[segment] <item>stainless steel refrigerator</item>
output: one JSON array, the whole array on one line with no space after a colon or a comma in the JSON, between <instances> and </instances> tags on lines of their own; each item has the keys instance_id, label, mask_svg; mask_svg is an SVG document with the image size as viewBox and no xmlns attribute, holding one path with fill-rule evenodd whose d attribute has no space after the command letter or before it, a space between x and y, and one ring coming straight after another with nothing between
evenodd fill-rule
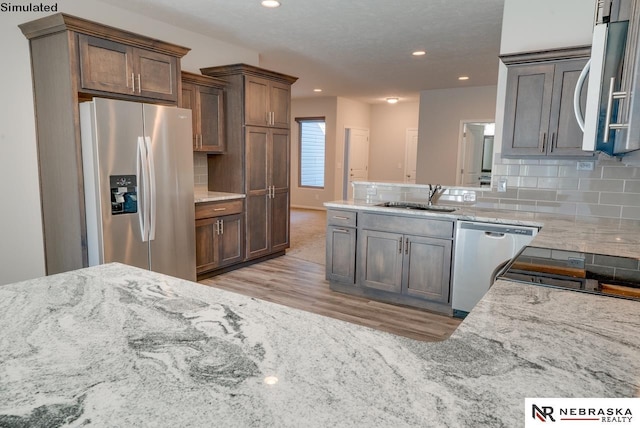
<instances>
[{"instance_id":1,"label":"stainless steel refrigerator","mask_svg":"<svg viewBox=\"0 0 640 428\"><path fill-rule=\"evenodd\" d=\"M89 266L111 262L119 262L190 280L196 280L195 255L195 225L191 111L186 109L124 101L97 98L80 104L83 169L85 193Z\"/></svg>"}]
</instances>

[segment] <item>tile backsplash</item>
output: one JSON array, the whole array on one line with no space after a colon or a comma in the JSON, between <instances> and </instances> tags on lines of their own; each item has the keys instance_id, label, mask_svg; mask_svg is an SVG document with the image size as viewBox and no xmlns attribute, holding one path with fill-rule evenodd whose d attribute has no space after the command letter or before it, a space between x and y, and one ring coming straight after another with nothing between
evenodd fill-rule
<instances>
[{"instance_id":1,"label":"tile backsplash","mask_svg":"<svg viewBox=\"0 0 640 428\"><path fill-rule=\"evenodd\" d=\"M205 153L195 152L193 153L194 169L194 186L208 186L208 171L207 154Z\"/></svg>"},{"instance_id":2,"label":"tile backsplash","mask_svg":"<svg viewBox=\"0 0 640 428\"><path fill-rule=\"evenodd\" d=\"M601 217L631 219L640 219L640 166L626 166L618 160L608 158L589 160L553 160L503 159L497 154L493 168L493 186L491 190L478 192L477 205L495 208L524 210L537 212L556 213L592 217ZM496 184L500 178L507 179L507 192L497 192ZM590 162L593 166L593 170L577 170L580 162Z\"/></svg>"},{"instance_id":3,"label":"tile backsplash","mask_svg":"<svg viewBox=\"0 0 640 428\"><path fill-rule=\"evenodd\" d=\"M619 161L611 159L587 160L594 165L592 170L578 170L578 162L586 162L574 160L555 160L503 159L497 154L493 168L492 187L488 189L473 189L476 197L475 207L515 210L535 212L574 215L585 217L601 217L640 220L640 166L625 166ZM367 202L412 200L425 201L428 189L421 185L416 185L397 183L361 183L354 183L354 199ZM463 188L448 187L447 191L440 199L440 203L460 202L464 193L468 191ZM506 192L497 192L497 184L500 179L506 180L507 186Z\"/></svg>"}]
</instances>

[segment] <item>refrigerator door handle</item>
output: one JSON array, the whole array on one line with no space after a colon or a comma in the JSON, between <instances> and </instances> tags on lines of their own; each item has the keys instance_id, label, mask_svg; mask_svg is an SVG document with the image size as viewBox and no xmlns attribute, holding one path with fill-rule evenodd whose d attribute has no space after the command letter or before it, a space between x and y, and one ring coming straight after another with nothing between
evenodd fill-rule
<instances>
[{"instance_id":1,"label":"refrigerator door handle","mask_svg":"<svg viewBox=\"0 0 640 428\"><path fill-rule=\"evenodd\" d=\"M143 243L148 241L148 227L149 223L148 216L148 210L149 206L147 186L148 182L147 157L148 157L145 143L143 137L138 137L137 144L137 171L139 194L139 198L142 202L139 207L139 212L138 214L141 234Z\"/></svg>"},{"instance_id":2,"label":"refrigerator door handle","mask_svg":"<svg viewBox=\"0 0 640 428\"><path fill-rule=\"evenodd\" d=\"M156 225L156 187L154 159L152 150L151 137L145 136L144 138L147 154L149 173L148 190L149 188L149 220L150 218L149 237L150 241L155 239Z\"/></svg>"}]
</instances>

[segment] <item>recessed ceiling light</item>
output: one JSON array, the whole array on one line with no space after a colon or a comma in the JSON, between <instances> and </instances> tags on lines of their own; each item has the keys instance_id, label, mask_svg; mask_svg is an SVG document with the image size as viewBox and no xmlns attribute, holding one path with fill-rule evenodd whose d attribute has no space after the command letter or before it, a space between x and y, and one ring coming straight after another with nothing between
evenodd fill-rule
<instances>
[{"instance_id":1,"label":"recessed ceiling light","mask_svg":"<svg viewBox=\"0 0 640 428\"><path fill-rule=\"evenodd\" d=\"M415 51L411 54L414 56L422 56L426 54L426 51L422 50L417 50L419 51Z\"/></svg>"},{"instance_id":2,"label":"recessed ceiling light","mask_svg":"<svg viewBox=\"0 0 640 428\"><path fill-rule=\"evenodd\" d=\"M399 98L395 97L389 97L387 98L386 99L387 103L391 104L395 104L396 103L399 101Z\"/></svg>"},{"instance_id":3,"label":"recessed ceiling light","mask_svg":"<svg viewBox=\"0 0 640 428\"><path fill-rule=\"evenodd\" d=\"M462 76L458 77L458 80L464 81L465 80L469 80L469 77L467 76Z\"/></svg>"},{"instance_id":4,"label":"recessed ceiling light","mask_svg":"<svg viewBox=\"0 0 640 428\"><path fill-rule=\"evenodd\" d=\"M317 93L322 92L322 89L318 88L317 88L312 90L315 92L319 92Z\"/></svg>"},{"instance_id":5,"label":"recessed ceiling light","mask_svg":"<svg viewBox=\"0 0 640 428\"><path fill-rule=\"evenodd\" d=\"M275 8L280 6L280 2L276 0L263 0L261 3L262 6L269 8Z\"/></svg>"}]
</instances>

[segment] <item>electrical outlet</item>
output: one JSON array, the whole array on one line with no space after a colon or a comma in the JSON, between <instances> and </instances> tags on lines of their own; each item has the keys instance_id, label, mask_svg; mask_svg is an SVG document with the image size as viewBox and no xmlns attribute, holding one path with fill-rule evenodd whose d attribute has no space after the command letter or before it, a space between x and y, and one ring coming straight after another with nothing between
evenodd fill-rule
<instances>
[{"instance_id":1,"label":"electrical outlet","mask_svg":"<svg viewBox=\"0 0 640 428\"><path fill-rule=\"evenodd\" d=\"M507 190L507 178L505 177L500 177L498 181L497 187L497 191L500 192L506 192Z\"/></svg>"},{"instance_id":2,"label":"electrical outlet","mask_svg":"<svg viewBox=\"0 0 640 428\"><path fill-rule=\"evenodd\" d=\"M578 161L577 164L577 168L575 168L579 171L593 171L594 169L594 162L590 161Z\"/></svg>"},{"instance_id":3,"label":"electrical outlet","mask_svg":"<svg viewBox=\"0 0 640 428\"><path fill-rule=\"evenodd\" d=\"M476 200L476 196L475 192L465 192L463 195L463 201L466 202L475 202Z\"/></svg>"}]
</instances>

